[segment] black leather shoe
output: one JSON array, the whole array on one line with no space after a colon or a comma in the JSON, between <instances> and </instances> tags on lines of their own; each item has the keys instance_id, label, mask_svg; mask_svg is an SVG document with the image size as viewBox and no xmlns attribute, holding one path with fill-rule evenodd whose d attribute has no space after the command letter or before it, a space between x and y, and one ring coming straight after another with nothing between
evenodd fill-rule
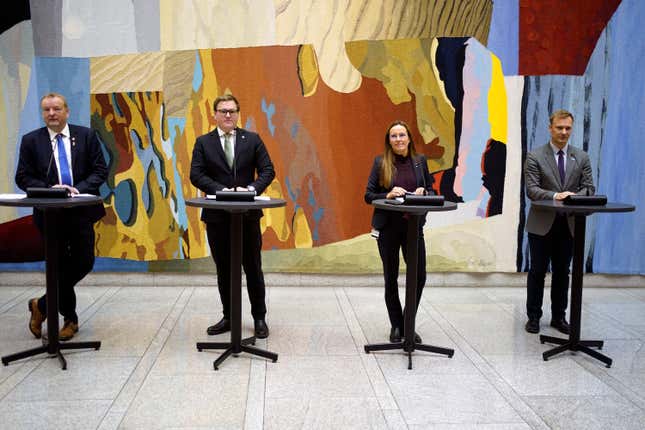
<instances>
[{"instance_id":1,"label":"black leather shoe","mask_svg":"<svg viewBox=\"0 0 645 430\"><path fill-rule=\"evenodd\" d=\"M267 338L269 335L269 329L264 319L254 320L254 325L255 337L261 339Z\"/></svg>"},{"instance_id":2,"label":"black leather shoe","mask_svg":"<svg viewBox=\"0 0 645 430\"><path fill-rule=\"evenodd\" d=\"M390 333L389 339L391 343L397 343L402 341L401 330L397 327L392 327Z\"/></svg>"},{"instance_id":3,"label":"black leather shoe","mask_svg":"<svg viewBox=\"0 0 645 430\"><path fill-rule=\"evenodd\" d=\"M533 334L539 333L540 326L539 325L539 319L529 319L526 324L525 326L525 330L530 333L535 333Z\"/></svg>"},{"instance_id":4,"label":"black leather shoe","mask_svg":"<svg viewBox=\"0 0 645 430\"><path fill-rule=\"evenodd\" d=\"M415 332L414 335L414 342L420 344L422 343L422 339L419 334Z\"/></svg>"},{"instance_id":5,"label":"black leather shoe","mask_svg":"<svg viewBox=\"0 0 645 430\"><path fill-rule=\"evenodd\" d=\"M568 335L570 332L570 327L566 320L564 319L560 319L562 320L551 320L551 321L550 325L556 329L560 332Z\"/></svg>"},{"instance_id":6,"label":"black leather shoe","mask_svg":"<svg viewBox=\"0 0 645 430\"><path fill-rule=\"evenodd\" d=\"M230 320L226 319L227 318L222 318L219 322L214 325L208 327L207 330L207 334L210 335L216 335L230 331L231 327L230 324Z\"/></svg>"}]
</instances>

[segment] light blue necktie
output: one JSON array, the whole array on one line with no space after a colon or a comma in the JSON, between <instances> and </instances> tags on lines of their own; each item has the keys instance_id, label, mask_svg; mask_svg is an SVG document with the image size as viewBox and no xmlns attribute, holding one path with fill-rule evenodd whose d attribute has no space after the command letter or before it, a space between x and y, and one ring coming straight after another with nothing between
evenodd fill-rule
<instances>
[{"instance_id":1,"label":"light blue necktie","mask_svg":"<svg viewBox=\"0 0 645 430\"><path fill-rule=\"evenodd\" d=\"M60 166L61 183L67 185L72 185L72 181L69 167L69 163L67 157L63 140L63 134L57 134L56 139L57 139L58 155L59 166Z\"/></svg>"}]
</instances>

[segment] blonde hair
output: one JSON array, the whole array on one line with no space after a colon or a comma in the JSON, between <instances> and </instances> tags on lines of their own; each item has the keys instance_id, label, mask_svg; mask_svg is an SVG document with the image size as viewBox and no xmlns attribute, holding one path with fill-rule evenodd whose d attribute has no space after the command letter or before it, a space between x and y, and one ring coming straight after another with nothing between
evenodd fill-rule
<instances>
[{"instance_id":1,"label":"blonde hair","mask_svg":"<svg viewBox=\"0 0 645 430\"><path fill-rule=\"evenodd\" d=\"M63 102L65 109L68 109L68 105L65 97L62 95L58 93L51 92L41 97L40 104L42 107L42 103L45 99L50 98L60 98Z\"/></svg>"},{"instance_id":2,"label":"blonde hair","mask_svg":"<svg viewBox=\"0 0 645 430\"><path fill-rule=\"evenodd\" d=\"M552 113L549 119L550 119L550 124L552 124L555 119L567 118L571 117L573 123L574 119L573 114L568 111L560 109Z\"/></svg>"}]
</instances>

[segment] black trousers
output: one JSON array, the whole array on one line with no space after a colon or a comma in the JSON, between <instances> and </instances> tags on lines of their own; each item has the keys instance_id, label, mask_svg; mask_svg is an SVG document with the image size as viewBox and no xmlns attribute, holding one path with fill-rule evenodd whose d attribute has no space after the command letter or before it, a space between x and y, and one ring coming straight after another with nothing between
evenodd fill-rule
<instances>
[{"instance_id":1,"label":"black trousers","mask_svg":"<svg viewBox=\"0 0 645 430\"><path fill-rule=\"evenodd\" d=\"M242 266L246 277L248 294L251 305L251 312L254 320L264 319L266 314L265 293L265 284L261 264L261 257L262 239L259 219L249 219L243 216L242 261ZM222 304L224 318L230 319L230 267L231 263L230 252L230 243L231 237L230 230L230 214L228 221L207 224L207 235L211 253L215 263L217 271L218 287Z\"/></svg>"},{"instance_id":2,"label":"black trousers","mask_svg":"<svg viewBox=\"0 0 645 430\"><path fill-rule=\"evenodd\" d=\"M402 217L400 219L390 220L380 232L377 241L379 252L383 266L385 289L385 301L391 326L404 330L404 313L399 296L398 286L399 264L399 249L403 254L404 260L407 265L407 233L408 221ZM426 281L426 257L424 237L422 227L419 230L417 277L416 305L415 314L418 307Z\"/></svg>"},{"instance_id":3,"label":"black trousers","mask_svg":"<svg viewBox=\"0 0 645 430\"><path fill-rule=\"evenodd\" d=\"M542 309L545 277L550 261L552 274L551 291L551 308L552 320L564 319L568 302L569 268L572 257L573 241L568 225L566 216L557 215L555 220L549 232L544 236L528 233L530 260L530 266L527 278L527 299L526 306L528 319L539 319L542 315Z\"/></svg>"},{"instance_id":4,"label":"black trousers","mask_svg":"<svg viewBox=\"0 0 645 430\"><path fill-rule=\"evenodd\" d=\"M60 270L58 274L59 313L67 320L78 324L78 317L76 313L76 296L74 286L80 281L93 269L95 258L94 250L95 242L95 235L93 224L89 222L72 222L64 221L58 226L57 233L59 237L59 266ZM38 299L38 309L46 315L46 294Z\"/></svg>"}]
</instances>

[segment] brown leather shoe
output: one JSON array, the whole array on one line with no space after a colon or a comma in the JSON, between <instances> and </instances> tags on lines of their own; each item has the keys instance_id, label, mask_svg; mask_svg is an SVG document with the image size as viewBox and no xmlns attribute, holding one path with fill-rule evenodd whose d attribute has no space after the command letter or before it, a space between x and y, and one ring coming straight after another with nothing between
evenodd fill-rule
<instances>
[{"instance_id":1,"label":"brown leather shoe","mask_svg":"<svg viewBox=\"0 0 645 430\"><path fill-rule=\"evenodd\" d=\"M59 333L59 341L66 341L72 339L79 329L78 323L75 323L71 321L66 320L62 328Z\"/></svg>"},{"instance_id":2,"label":"brown leather shoe","mask_svg":"<svg viewBox=\"0 0 645 430\"><path fill-rule=\"evenodd\" d=\"M33 298L28 301L28 308L31 314L29 324L29 328L32 333L37 339L41 338L42 332L42 324L45 320L47 316L41 313L38 307L38 298Z\"/></svg>"}]
</instances>

